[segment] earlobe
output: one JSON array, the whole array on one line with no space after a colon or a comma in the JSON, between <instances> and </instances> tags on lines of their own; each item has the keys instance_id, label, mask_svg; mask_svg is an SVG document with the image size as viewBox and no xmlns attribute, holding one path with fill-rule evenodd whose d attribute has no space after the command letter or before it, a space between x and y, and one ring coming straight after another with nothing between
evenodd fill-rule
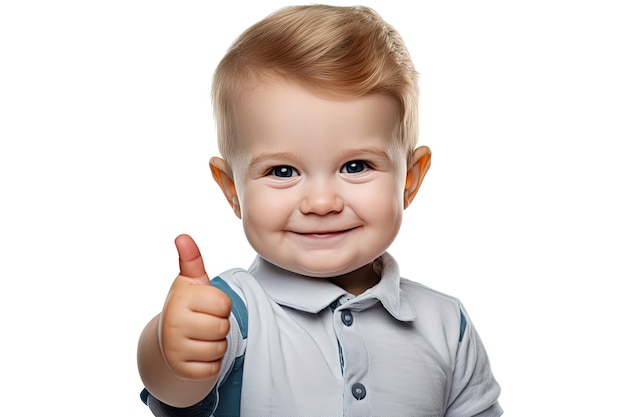
<instances>
[{"instance_id":1,"label":"earlobe","mask_svg":"<svg viewBox=\"0 0 626 417\"><path fill-rule=\"evenodd\" d=\"M410 205L418 191L426 174L430 168L431 158L431 152L429 148L425 146L417 147L412 155L411 163L407 171L404 194L404 208L406 209Z\"/></svg>"},{"instance_id":2,"label":"earlobe","mask_svg":"<svg viewBox=\"0 0 626 417\"><path fill-rule=\"evenodd\" d=\"M209 163L212 175L215 181L220 187L229 204L233 209L237 217L241 218L241 212L234 180L233 180L231 172L226 162L222 159L217 157L212 157Z\"/></svg>"}]
</instances>

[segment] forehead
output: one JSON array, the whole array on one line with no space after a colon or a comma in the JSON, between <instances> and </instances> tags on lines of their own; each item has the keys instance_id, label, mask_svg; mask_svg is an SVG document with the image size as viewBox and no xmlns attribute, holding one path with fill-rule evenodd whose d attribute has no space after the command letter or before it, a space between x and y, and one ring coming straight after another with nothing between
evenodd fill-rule
<instances>
[{"instance_id":1,"label":"forehead","mask_svg":"<svg viewBox=\"0 0 626 417\"><path fill-rule=\"evenodd\" d=\"M263 83L241 93L236 101L235 121L241 146L246 147L258 142L275 138L289 138L296 139L304 137L313 140L325 137L333 137L337 140L359 137L365 141L371 137L384 137L391 141L395 136L400 120L398 103L394 98L384 95L369 95L358 97L348 97L316 92L296 84L284 81Z\"/></svg>"}]
</instances>

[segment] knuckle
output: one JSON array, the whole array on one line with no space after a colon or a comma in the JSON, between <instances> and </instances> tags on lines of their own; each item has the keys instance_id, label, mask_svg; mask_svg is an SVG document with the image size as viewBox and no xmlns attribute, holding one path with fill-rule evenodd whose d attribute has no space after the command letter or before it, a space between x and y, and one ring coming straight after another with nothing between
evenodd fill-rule
<instances>
[{"instance_id":1,"label":"knuckle","mask_svg":"<svg viewBox=\"0 0 626 417\"><path fill-rule=\"evenodd\" d=\"M213 377L219 374L221 367L221 361L211 361L213 362L192 363L188 363L181 367L180 372L176 374L182 378L190 380L199 381L208 379Z\"/></svg>"},{"instance_id":2,"label":"knuckle","mask_svg":"<svg viewBox=\"0 0 626 417\"><path fill-rule=\"evenodd\" d=\"M226 318L222 318L224 319L220 319L218 326L218 333L219 337L224 338L229 334L230 330L230 320Z\"/></svg>"},{"instance_id":3,"label":"knuckle","mask_svg":"<svg viewBox=\"0 0 626 417\"><path fill-rule=\"evenodd\" d=\"M232 308L232 302L230 298L224 292L217 288L211 287L213 289L214 293L211 301L216 313L217 314L223 317L227 317L230 313Z\"/></svg>"},{"instance_id":4,"label":"knuckle","mask_svg":"<svg viewBox=\"0 0 626 417\"><path fill-rule=\"evenodd\" d=\"M221 297L222 301L222 307L224 311L226 314L224 315L229 315L232 309L232 301L225 293L223 297Z\"/></svg>"},{"instance_id":5,"label":"knuckle","mask_svg":"<svg viewBox=\"0 0 626 417\"><path fill-rule=\"evenodd\" d=\"M216 361L204 363L201 372L200 378L205 379L212 377L219 374L221 367L221 361L217 360L219 361Z\"/></svg>"},{"instance_id":6,"label":"knuckle","mask_svg":"<svg viewBox=\"0 0 626 417\"><path fill-rule=\"evenodd\" d=\"M227 350L228 345L226 340L222 340L222 341L217 342L215 348L215 352L218 359L222 359L225 354Z\"/></svg>"}]
</instances>

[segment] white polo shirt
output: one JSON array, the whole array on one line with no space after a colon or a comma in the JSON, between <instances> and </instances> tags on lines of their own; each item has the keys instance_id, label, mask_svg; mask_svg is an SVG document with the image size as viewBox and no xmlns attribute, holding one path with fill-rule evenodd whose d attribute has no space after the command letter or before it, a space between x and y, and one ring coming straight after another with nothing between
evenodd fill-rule
<instances>
[{"instance_id":1,"label":"white polo shirt","mask_svg":"<svg viewBox=\"0 0 626 417\"><path fill-rule=\"evenodd\" d=\"M387 253L373 265L382 278L377 285L356 297L324 279L301 276L279 268L259 257L248 270L234 269L220 274L220 278L241 298L233 311L247 308L247 328L232 315L228 350L222 366L222 380L236 361L244 355L240 391L240 416L385 416L440 417L500 416L502 411L497 401L501 389L491 373L488 357L479 337L459 300L400 277L397 262ZM217 401L237 401L221 393L212 395L211 406Z\"/></svg>"}]
</instances>

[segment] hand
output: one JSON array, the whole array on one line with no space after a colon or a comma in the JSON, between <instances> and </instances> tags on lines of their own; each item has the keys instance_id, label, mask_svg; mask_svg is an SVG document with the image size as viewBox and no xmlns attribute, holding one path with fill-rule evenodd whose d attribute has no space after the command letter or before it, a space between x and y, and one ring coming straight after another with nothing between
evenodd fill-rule
<instances>
[{"instance_id":1,"label":"hand","mask_svg":"<svg viewBox=\"0 0 626 417\"><path fill-rule=\"evenodd\" d=\"M227 345L226 337L230 328L229 317L231 309L231 300L225 293L211 285L198 247L190 236L181 235L176 238L175 242L179 255L180 273L173 282L162 311L159 324L159 342L164 359L171 371L182 380L203 381L219 375L222 359L226 351Z\"/></svg>"}]
</instances>

